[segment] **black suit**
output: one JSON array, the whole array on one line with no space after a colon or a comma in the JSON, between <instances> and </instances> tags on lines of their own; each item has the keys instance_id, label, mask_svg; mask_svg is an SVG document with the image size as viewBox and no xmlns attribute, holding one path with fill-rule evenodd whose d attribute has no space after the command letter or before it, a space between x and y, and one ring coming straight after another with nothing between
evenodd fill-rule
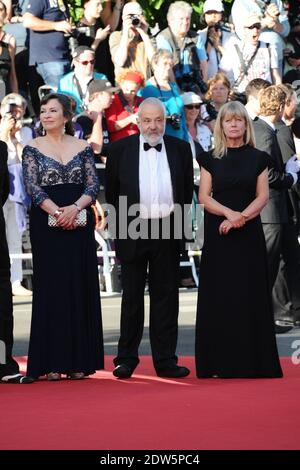
<instances>
[{"instance_id":1,"label":"black suit","mask_svg":"<svg viewBox=\"0 0 300 470\"><path fill-rule=\"evenodd\" d=\"M261 217L267 246L270 284L273 289L279 270L280 258L282 257L286 265L287 273L287 279L289 291L296 309L300 306L300 253L298 240L294 225L292 221L293 214L293 210L288 191L293 186L294 182L292 175L285 173L285 168L280 147L277 138L277 132L272 129L265 121L258 119L253 122L256 140L256 147L267 152L270 156L269 177L269 182L270 194L268 203L261 213Z\"/></svg>"},{"instance_id":2,"label":"black suit","mask_svg":"<svg viewBox=\"0 0 300 470\"><path fill-rule=\"evenodd\" d=\"M178 294L179 260L181 240L175 240L172 236L168 239L140 239L134 240L128 237L121 239L117 234L116 243L116 253L122 264L122 276L123 290L121 316L121 334L118 347L118 356L114 359L115 365L126 364L133 370L139 362L138 355L138 348L142 337L144 320L144 291L148 267L150 303L150 339L154 365L157 372L177 363L176 352L178 320ZM106 202L116 207L117 215L124 212L119 203L119 196L126 196L128 207L140 203L139 182L139 135L135 135L111 144L108 154L106 169ZM170 171L174 204L178 204L183 208L183 204L191 204L193 187L193 169L192 156L189 144L174 137L165 136L164 140ZM131 223L134 217L128 217L127 226ZM171 214L170 220L174 221Z\"/></svg>"},{"instance_id":3,"label":"black suit","mask_svg":"<svg viewBox=\"0 0 300 470\"><path fill-rule=\"evenodd\" d=\"M19 367L12 357L13 339L13 317L12 294L10 278L10 262L5 227L5 222L3 214L3 206L8 196L9 190L9 178L7 166L7 147L5 143L0 140L0 340L5 344L6 354L6 364L0 364L0 379L6 375L11 375L19 372Z\"/></svg>"},{"instance_id":4,"label":"black suit","mask_svg":"<svg viewBox=\"0 0 300 470\"><path fill-rule=\"evenodd\" d=\"M287 319L291 321L300 320L300 301L299 297L300 293L296 294L299 289L298 287L296 291L297 292L291 291L292 285L288 281L288 271L283 259L281 259L279 271L273 290L273 297L275 314L275 318L282 319ZM291 157L296 154L296 150L292 132L290 127L288 126L281 120L275 124L277 132L277 137L282 156L283 162L286 163L289 159ZM292 208L292 219L297 233L292 235L293 241L296 237L295 236L299 231L300 224L299 201L299 191L300 185L298 181L288 192ZM295 256L300 256L299 247L294 249L295 253ZM296 304L291 303L292 299ZM294 230L291 226L290 231Z\"/></svg>"}]
</instances>

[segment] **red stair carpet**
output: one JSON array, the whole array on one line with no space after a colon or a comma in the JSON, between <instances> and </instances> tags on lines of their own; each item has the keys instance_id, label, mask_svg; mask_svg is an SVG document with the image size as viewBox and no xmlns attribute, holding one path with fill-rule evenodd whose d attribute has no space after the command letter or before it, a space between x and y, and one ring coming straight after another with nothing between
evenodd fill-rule
<instances>
[{"instance_id":1,"label":"red stair carpet","mask_svg":"<svg viewBox=\"0 0 300 470\"><path fill-rule=\"evenodd\" d=\"M0 385L0 413L1 418L0 435L0 449L73 449L119 450L145 449L161 450L187 449L191 450L214 449L300 449L300 365L293 365L289 357L281 360L285 375L283 379L212 379L196 380L193 358L181 358L180 363L191 368L192 373L188 378L179 380L159 378L155 375L150 357L143 357L135 375L130 380L122 381L112 377L112 357L106 357L106 370L98 373L91 378L80 381L63 380L55 383L41 380L31 385ZM22 364L25 370L25 358L21 358Z\"/></svg>"}]
</instances>

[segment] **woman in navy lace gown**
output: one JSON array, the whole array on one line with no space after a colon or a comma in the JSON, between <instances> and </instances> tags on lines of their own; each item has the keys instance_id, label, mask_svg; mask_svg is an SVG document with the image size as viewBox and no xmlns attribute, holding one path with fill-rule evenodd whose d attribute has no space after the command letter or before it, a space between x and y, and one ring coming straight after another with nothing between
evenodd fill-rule
<instances>
[{"instance_id":1,"label":"woman in navy lace gown","mask_svg":"<svg viewBox=\"0 0 300 470\"><path fill-rule=\"evenodd\" d=\"M48 380L60 380L62 373L73 379L81 379L104 367L102 325L94 227L95 221L90 205L96 198L98 191L98 184L92 151L85 141L79 140L72 136L71 111L69 99L64 95L52 94L46 96L41 102L41 111L40 118L44 136L32 140L23 150L23 169L26 188L32 200L32 207L30 215L30 233L33 257L33 303L27 374L35 378L47 374ZM87 225L83 227L76 227L75 219L79 211L87 208ZM49 227L48 222L49 213L56 218L58 227Z\"/></svg>"}]
</instances>

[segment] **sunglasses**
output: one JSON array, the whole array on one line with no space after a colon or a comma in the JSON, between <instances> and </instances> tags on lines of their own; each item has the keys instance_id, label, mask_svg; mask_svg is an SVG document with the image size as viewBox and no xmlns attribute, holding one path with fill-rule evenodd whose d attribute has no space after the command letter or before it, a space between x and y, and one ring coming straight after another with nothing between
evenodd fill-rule
<instances>
[{"instance_id":1,"label":"sunglasses","mask_svg":"<svg viewBox=\"0 0 300 470\"><path fill-rule=\"evenodd\" d=\"M91 59L93 60L88 60L82 61L79 63L85 66L89 64L93 64L92 65L95 63L95 59Z\"/></svg>"},{"instance_id":2,"label":"sunglasses","mask_svg":"<svg viewBox=\"0 0 300 470\"><path fill-rule=\"evenodd\" d=\"M251 29L257 28L255 29L261 29L261 24L259 23L257 23L252 25L246 28Z\"/></svg>"},{"instance_id":3,"label":"sunglasses","mask_svg":"<svg viewBox=\"0 0 300 470\"><path fill-rule=\"evenodd\" d=\"M186 108L190 110L195 109L199 110L201 106L201 104L188 104L190 105L185 105Z\"/></svg>"}]
</instances>

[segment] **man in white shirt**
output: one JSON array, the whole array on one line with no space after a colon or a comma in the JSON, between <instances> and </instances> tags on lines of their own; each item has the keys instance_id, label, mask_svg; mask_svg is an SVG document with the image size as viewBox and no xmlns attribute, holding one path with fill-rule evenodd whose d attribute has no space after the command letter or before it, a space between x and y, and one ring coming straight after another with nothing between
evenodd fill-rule
<instances>
[{"instance_id":1,"label":"man in white shirt","mask_svg":"<svg viewBox=\"0 0 300 470\"><path fill-rule=\"evenodd\" d=\"M165 108L157 98L149 98L141 103L138 113L138 123L141 135L134 135L111 144L106 164L106 200L117 211L118 231L116 238L116 253L122 264L122 280L123 290L121 316L121 334L118 346L118 356L114 359L115 367L113 374L120 379L129 378L139 363L138 348L142 337L144 321L144 289L148 270L150 305L150 338L154 367L158 376L180 378L188 375L189 371L186 367L178 366L176 352L178 321L178 297L179 259L182 242L182 235L176 236L182 231L184 207L191 205L193 186L193 167L191 150L188 143L174 137L164 135L166 118ZM126 211L121 199L126 199ZM178 217L177 208L182 215ZM169 226L170 230L164 230Z\"/></svg>"},{"instance_id":2,"label":"man in white shirt","mask_svg":"<svg viewBox=\"0 0 300 470\"><path fill-rule=\"evenodd\" d=\"M234 90L240 93L245 91L247 84L252 80L256 78L261 78L277 85L281 83L281 79L278 68L278 57L275 48L271 45L260 40L261 22L260 18L256 15L252 15L245 19L244 26L244 37L242 41L236 39L227 43L219 68L226 73L231 83Z\"/></svg>"}]
</instances>

